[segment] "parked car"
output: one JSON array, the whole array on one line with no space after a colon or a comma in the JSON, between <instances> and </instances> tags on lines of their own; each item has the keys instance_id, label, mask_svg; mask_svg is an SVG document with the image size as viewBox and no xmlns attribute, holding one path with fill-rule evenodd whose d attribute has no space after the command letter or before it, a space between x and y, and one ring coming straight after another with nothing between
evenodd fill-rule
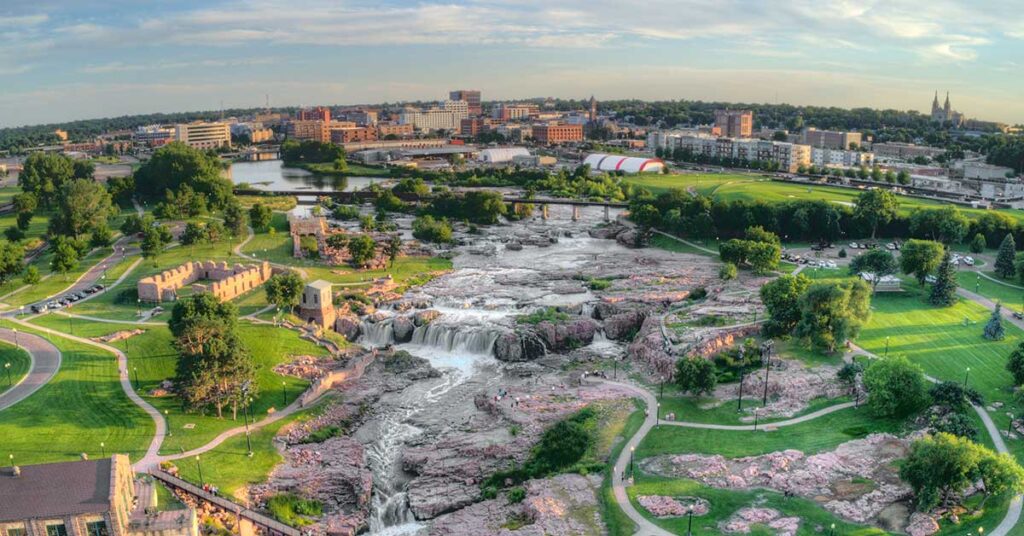
<instances>
[{"instance_id":1,"label":"parked car","mask_svg":"<svg viewBox=\"0 0 1024 536\"><path fill-rule=\"evenodd\" d=\"M927 275L925 279L926 283L932 284L936 282L937 278L933 275Z\"/></svg>"},{"instance_id":2,"label":"parked car","mask_svg":"<svg viewBox=\"0 0 1024 536\"><path fill-rule=\"evenodd\" d=\"M851 242L848 246L852 249L858 249L858 243L854 242Z\"/></svg>"},{"instance_id":3,"label":"parked car","mask_svg":"<svg viewBox=\"0 0 1024 536\"><path fill-rule=\"evenodd\" d=\"M32 305L31 310L33 313L37 314L45 312L48 308L46 304L34 304L36 305Z\"/></svg>"},{"instance_id":4,"label":"parked car","mask_svg":"<svg viewBox=\"0 0 1024 536\"><path fill-rule=\"evenodd\" d=\"M969 266L974 266L975 262L975 261L972 257L968 256L963 258L964 263Z\"/></svg>"}]
</instances>

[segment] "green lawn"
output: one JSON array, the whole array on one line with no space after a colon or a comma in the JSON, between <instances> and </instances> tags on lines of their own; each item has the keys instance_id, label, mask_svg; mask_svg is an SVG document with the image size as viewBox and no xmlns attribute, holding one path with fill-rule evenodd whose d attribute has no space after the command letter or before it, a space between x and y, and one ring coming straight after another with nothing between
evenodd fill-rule
<instances>
[{"instance_id":1,"label":"green lawn","mask_svg":"<svg viewBox=\"0 0 1024 536\"><path fill-rule=\"evenodd\" d=\"M273 439L285 424L310 418L316 409L308 409L268 425L251 433L250 439L254 455L249 458L246 438L244 434L234 436L210 451L200 456L199 460L188 458L173 461L179 468L181 478L196 483L209 483L218 486L222 495L233 496L247 485L264 482L271 471L283 458L273 444ZM202 479L199 478L200 466L202 471Z\"/></svg>"},{"instance_id":2,"label":"green lawn","mask_svg":"<svg viewBox=\"0 0 1024 536\"><path fill-rule=\"evenodd\" d=\"M637 459L664 454L685 453L720 454L727 457L738 457L764 454L787 449L797 449L809 454L833 449L841 443L863 437L869 433L878 432L900 433L907 429L903 420L876 419L872 417L864 407L856 409L850 408L826 415L808 422L771 431L735 431L712 430L663 425L653 429L639 446L636 452Z\"/></svg>"},{"instance_id":3,"label":"green lawn","mask_svg":"<svg viewBox=\"0 0 1024 536\"><path fill-rule=\"evenodd\" d=\"M1011 400L1012 379L1005 368L1006 359L1024 334L1009 322L1004 322L1007 338L1002 341L987 341L982 336L982 330L991 313L985 308L970 301L962 300L948 308L933 307L925 303L917 292L909 292L901 294L878 295L873 299L872 317L857 339L858 345L878 355L885 355L887 336L890 354L902 354L922 366L926 373L941 380L964 381L966 369L970 368L969 382L986 396L986 400ZM963 326L965 318L972 324Z\"/></svg>"},{"instance_id":4,"label":"green lawn","mask_svg":"<svg viewBox=\"0 0 1024 536\"><path fill-rule=\"evenodd\" d=\"M111 254L113 249L109 248L100 248L88 255L79 262L77 268L65 274L54 273L36 284L7 298L3 301L13 308L34 303L54 295L58 294L71 285L94 265ZM50 274L48 265L44 271L40 265L40 274Z\"/></svg>"},{"instance_id":5,"label":"green lawn","mask_svg":"<svg viewBox=\"0 0 1024 536\"><path fill-rule=\"evenodd\" d=\"M27 352L8 343L0 341L0 393L4 392L17 383L29 372L31 358Z\"/></svg>"},{"instance_id":6,"label":"green lawn","mask_svg":"<svg viewBox=\"0 0 1024 536\"><path fill-rule=\"evenodd\" d=\"M616 461L626 443L626 439L631 438L642 425L645 419L644 411L645 405L640 399L633 399L638 409L629 415L621 429L615 431L622 439L612 446L601 489L601 513L609 534L613 536L632 536L635 532L635 524L621 509L616 502L612 485L612 473Z\"/></svg>"},{"instance_id":7,"label":"green lawn","mask_svg":"<svg viewBox=\"0 0 1024 536\"><path fill-rule=\"evenodd\" d=\"M717 261L717 255L689 245L683 242L658 234L653 234L650 240L650 246L673 252L701 255L715 258ZM716 241L708 241L706 246L703 242L690 240L691 243L695 243L713 251L718 249Z\"/></svg>"},{"instance_id":8,"label":"green lawn","mask_svg":"<svg viewBox=\"0 0 1024 536\"><path fill-rule=\"evenodd\" d=\"M978 275L977 273L968 271L959 271L957 275L958 284L965 289L979 294L994 301L999 301L1006 307L1020 312L1024 303L1024 289L1013 287L1020 286L1018 279L1007 280L1005 284L999 283ZM985 272L988 276L999 279L993 272Z\"/></svg>"},{"instance_id":9,"label":"green lawn","mask_svg":"<svg viewBox=\"0 0 1024 536\"><path fill-rule=\"evenodd\" d=\"M155 397L147 395L164 380L173 379L176 373L177 354L173 347L170 331L164 326L142 326L146 333L112 344L129 355L129 369L133 383L137 380L139 391L149 403L167 416L171 432L164 442L160 453L169 454L201 446L223 431L243 424L243 417L240 411L236 421L231 420L230 408L226 408L224 418L220 419L212 412L206 415L192 412L183 413L180 401L176 396ZM326 351L310 342L300 339L296 332L283 328L240 321L238 329L240 337L252 353L257 369L258 394L253 403L253 415L259 420L273 408L280 408L290 403L305 390L308 384L305 380L277 374L270 370L277 364L290 361L294 355L327 356ZM67 317L51 314L35 319L34 323L61 331L72 330L73 334L84 337L93 337L136 327L130 324L122 325L74 320L69 323Z\"/></svg>"},{"instance_id":10,"label":"green lawn","mask_svg":"<svg viewBox=\"0 0 1024 536\"><path fill-rule=\"evenodd\" d=\"M150 418L127 398L120 386L115 358L112 354L96 348L39 332L53 342L62 351L62 366L53 379L31 396L12 407L0 412L0 457L5 459L12 453L16 462L24 464L76 460L83 452L94 458L103 454L100 443L105 443L105 454L116 452L128 454L133 461L142 458L154 433L154 424ZM9 323L5 323L5 327L15 327Z\"/></svg>"}]
</instances>

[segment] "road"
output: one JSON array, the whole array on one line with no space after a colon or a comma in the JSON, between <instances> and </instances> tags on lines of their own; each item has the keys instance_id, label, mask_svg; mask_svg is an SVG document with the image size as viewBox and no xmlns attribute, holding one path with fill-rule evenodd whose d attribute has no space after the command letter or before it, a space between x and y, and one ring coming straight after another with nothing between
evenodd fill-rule
<instances>
[{"instance_id":1,"label":"road","mask_svg":"<svg viewBox=\"0 0 1024 536\"><path fill-rule=\"evenodd\" d=\"M0 328L0 339L13 344L17 341L18 346L27 351L30 356L30 371L18 384L0 394L0 411L8 408L27 398L50 381L60 368L62 360L61 352L51 343L45 339L34 334L21 332L17 333L10 329Z\"/></svg>"}]
</instances>

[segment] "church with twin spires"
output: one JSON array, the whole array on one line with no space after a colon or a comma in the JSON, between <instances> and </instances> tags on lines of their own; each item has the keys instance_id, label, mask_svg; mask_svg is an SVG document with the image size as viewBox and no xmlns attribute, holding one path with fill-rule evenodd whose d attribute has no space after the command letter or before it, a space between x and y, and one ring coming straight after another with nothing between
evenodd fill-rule
<instances>
[{"instance_id":1,"label":"church with twin spires","mask_svg":"<svg viewBox=\"0 0 1024 536\"><path fill-rule=\"evenodd\" d=\"M947 92L944 104L940 108L937 90L933 100L931 111L931 121L941 123L950 123L955 127L959 127L963 125L964 117L961 113L952 109L950 104L949 93Z\"/></svg>"}]
</instances>

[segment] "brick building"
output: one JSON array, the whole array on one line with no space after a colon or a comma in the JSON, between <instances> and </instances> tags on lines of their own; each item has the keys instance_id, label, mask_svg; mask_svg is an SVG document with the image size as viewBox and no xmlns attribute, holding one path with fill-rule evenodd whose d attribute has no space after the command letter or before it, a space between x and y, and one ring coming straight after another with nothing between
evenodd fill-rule
<instances>
[{"instance_id":1,"label":"brick building","mask_svg":"<svg viewBox=\"0 0 1024 536\"><path fill-rule=\"evenodd\" d=\"M331 138L330 129L330 125L328 122L316 120L301 120L288 122L287 133L290 138L301 140L312 140L320 142L329 142Z\"/></svg>"},{"instance_id":2,"label":"brick building","mask_svg":"<svg viewBox=\"0 0 1024 536\"><path fill-rule=\"evenodd\" d=\"M228 301L263 284L273 274L269 263L265 261L259 264L244 265L238 264L231 266L226 262L204 261L191 261L180 266L146 278L140 279L137 284L138 299L149 302L175 301L178 289L192 283L192 293L210 292L221 301ZM210 283L195 283L205 279Z\"/></svg>"},{"instance_id":3,"label":"brick building","mask_svg":"<svg viewBox=\"0 0 1024 536\"><path fill-rule=\"evenodd\" d=\"M323 328L333 327L337 316L337 312L333 304L332 284L324 280L317 280L305 285L299 306L299 317L306 322L316 324Z\"/></svg>"},{"instance_id":4,"label":"brick building","mask_svg":"<svg viewBox=\"0 0 1024 536\"><path fill-rule=\"evenodd\" d=\"M584 140L584 132L583 125L557 124L544 124L532 126L532 136L536 142L540 144L555 145L570 142L578 142Z\"/></svg>"},{"instance_id":5,"label":"brick building","mask_svg":"<svg viewBox=\"0 0 1024 536\"><path fill-rule=\"evenodd\" d=\"M715 110L715 126L719 128L722 137L739 138L748 138L752 136L753 128L753 112L749 110Z\"/></svg>"},{"instance_id":6,"label":"brick building","mask_svg":"<svg viewBox=\"0 0 1024 536\"><path fill-rule=\"evenodd\" d=\"M478 90L456 90L450 92L449 99L453 101L465 101L467 104L467 110L470 115L482 115L482 109L481 92Z\"/></svg>"},{"instance_id":7,"label":"brick building","mask_svg":"<svg viewBox=\"0 0 1024 536\"><path fill-rule=\"evenodd\" d=\"M410 124L384 123L380 123L376 124L378 139L384 139L390 136L401 138L411 137L414 133L414 127Z\"/></svg>"},{"instance_id":8,"label":"brick building","mask_svg":"<svg viewBox=\"0 0 1024 536\"><path fill-rule=\"evenodd\" d=\"M329 108L323 107L316 107L314 108L310 108L300 109L297 114L297 119L300 121L320 121L328 124L331 120L331 113Z\"/></svg>"},{"instance_id":9,"label":"brick building","mask_svg":"<svg viewBox=\"0 0 1024 536\"><path fill-rule=\"evenodd\" d=\"M378 133L376 128L372 126L364 126L366 127L332 128L330 131L330 142L338 144L368 141L373 141L378 139Z\"/></svg>"}]
</instances>

